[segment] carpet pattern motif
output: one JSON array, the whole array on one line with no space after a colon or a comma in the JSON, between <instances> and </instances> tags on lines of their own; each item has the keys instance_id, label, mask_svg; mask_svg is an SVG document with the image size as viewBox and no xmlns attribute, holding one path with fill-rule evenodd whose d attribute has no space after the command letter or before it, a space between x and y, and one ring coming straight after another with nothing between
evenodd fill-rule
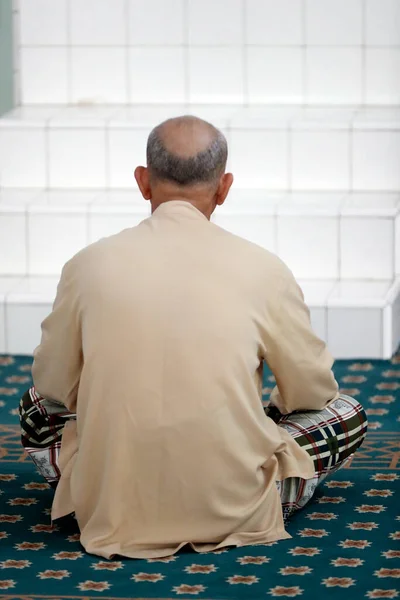
<instances>
[{"instance_id":1,"label":"carpet pattern motif","mask_svg":"<svg viewBox=\"0 0 400 600\"><path fill-rule=\"evenodd\" d=\"M187 551L166 559L104 561L83 552L76 529L59 529L51 527L49 513L53 492L42 480L20 446L17 408L20 395L30 384L31 358L0 356L0 600L65 600L102 598L106 600L148 598L163 600L196 598L217 600L230 599L288 598L361 599L398 598L400 594L400 519L399 512L400 452L400 419L398 411L400 400L400 354L389 361L338 361L334 368L343 392L360 399L367 411L370 423L367 439L351 464L334 474L318 491L314 502L291 520L287 529L294 538L269 545L241 548L200 555ZM263 392L266 400L273 384L273 376L266 372Z\"/></svg>"}]
</instances>

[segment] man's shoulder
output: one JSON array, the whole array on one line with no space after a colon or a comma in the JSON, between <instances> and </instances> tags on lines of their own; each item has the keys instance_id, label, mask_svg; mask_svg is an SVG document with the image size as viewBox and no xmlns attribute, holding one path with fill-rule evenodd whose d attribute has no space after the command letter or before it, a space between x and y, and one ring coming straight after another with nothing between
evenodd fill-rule
<instances>
[{"instance_id":1,"label":"man's shoulder","mask_svg":"<svg viewBox=\"0 0 400 600\"><path fill-rule=\"evenodd\" d=\"M263 270L273 270L285 272L289 270L283 261L273 252L257 244L242 237L232 233L216 225L220 238L221 242L229 246L229 250L233 254L241 255Z\"/></svg>"},{"instance_id":2,"label":"man's shoulder","mask_svg":"<svg viewBox=\"0 0 400 600\"><path fill-rule=\"evenodd\" d=\"M102 238L90 244L82 249L69 260L66 265L71 268L78 268L82 266L86 266L89 263L97 263L108 256L113 255L115 249L123 245L127 236L134 228L126 229L107 237Z\"/></svg>"}]
</instances>

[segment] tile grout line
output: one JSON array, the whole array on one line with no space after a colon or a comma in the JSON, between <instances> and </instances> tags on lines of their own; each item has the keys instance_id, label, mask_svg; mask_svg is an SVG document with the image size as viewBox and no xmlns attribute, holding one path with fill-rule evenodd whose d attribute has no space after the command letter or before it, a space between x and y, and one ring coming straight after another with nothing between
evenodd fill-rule
<instances>
[{"instance_id":1,"label":"tile grout line","mask_svg":"<svg viewBox=\"0 0 400 600\"><path fill-rule=\"evenodd\" d=\"M44 130L45 160L45 190L50 190L50 178L51 180L50 173L50 131L49 120L47 120L45 124Z\"/></svg>"},{"instance_id":2,"label":"tile grout line","mask_svg":"<svg viewBox=\"0 0 400 600\"><path fill-rule=\"evenodd\" d=\"M274 240L275 252L279 257L279 233L278 229L279 227L278 210L278 206L276 206L274 210L274 216L273 214L274 224Z\"/></svg>"},{"instance_id":3,"label":"tile grout line","mask_svg":"<svg viewBox=\"0 0 400 600\"><path fill-rule=\"evenodd\" d=\"M342 223L343 225L342 218L342 207L340 207L340 210L338 215L337 232L337 249L338 253L337 262L338 274L338 278L340 281L342 274Z\"/></svg>"},{"instance_id":4,"label":"tile grout line","mask_svg":"<svg viewBox=\"0 0 400 600\"><path fill-rule=\"evenodd\" d=\"M184 104L187 113L189 111L191 95L190 59L189 30L189 0L183 0L183 6L182 4L183 14L183 24L182 22L183 30L182 32L183 36L183 45L179 45L179 47L183 47L183 62L184 84Z\"/></svg>"},{"instance_id":5,"label":"tile grout line","mask_svg":"<svg viewBox=\"0 0 400 600\"><path fill-rule=\"evenodd\" d=\"M72 104L72 38L71 11L71 7L70 0L66 0L66 24L67 44L66 48L67 56L66 54L67 66L67 103L68 105Z\"/></svg>"},{"instance_id":6,"label":"tile grout line","mask_svg":"<svg viewBox=\"0 0 400 600\"><path fill-rule=\"evenodd\" d=\"M302 53L302 107L306 106L308 102L309 89L308 74L308 55L307 48L308 50L307 37L307 0L302 0L301 15L302 13L302 47L301 45Z\"/></svg>"},{"instance_id":7,"label":"tile grout line","mask_svg":"<svg viewBox=\"0 0 400 600\"><path fill-rule=\"evenodd\" d=\"M253 43L249 42L246 47L261 48L300 49L304 46L315 49L334 49L338 48L349 49L360 49L363 44L320 44L306 43L286 44L274 43L269 44ZM130 44L129 42L128 46L134 48L181 48L183 43L164 43L160 44L154 43L140 43ZM97 49L124 48L126 44L112 44L108 43L100 44L85 44L80 43L70 45L77 49L86 49L95 48ZM189 47L198 48L237 48L239 44L229 43L216 43L212 44L208 43L192 43ZM52 48L62 48L68 46L68 44L52 44L21 44L21 48L28 49L34 49L39 48L43 49ZM369 44L368 48L374 49L393 50L400 50L400 44L390 44L386 45L380 44Z\"/></svg>"},{"instance_id":8,"label":"tile grout line","mask_svg":"<svg viewBox=\"0 0 400 600\"><path fill-rule=\"evenodd\" d=\"M125 77L126 79L125 84L126 88L125 99L128 105L131 104L132 91L131 86L130 63L130 47L129 43L130 35L130 0L125 0L124 6L125 20L125 43Z\"/></svg>"},{"instance_id":9,"label":"tile grout line","mask_svg":"<svg viewBox=\"0 0 400 600\"><path fill-rule=\"evenodd\" d=\"M287 157L287 184L286 188L289 193L293 193L293 130L290 124L288 124L286 132L287 146L286 159Z\"/></svg>"},{"instance_id":10,"label":"tile grout line","mask_svg":"<svg viewBox=\"0 0 400 600\"><path fill-rule=\"evenodd\" d=\"M30 269L30 255L29 248L30 236L29 232L30 226L30 216L29 207L33 200L25 206L25 262L26 260L25 276L29 277Z\"/></svg>"},{"instance_id":11,"label":"tile grout line","mask_svg":"<svg viewBox=\"0 0 400 600\"><path fill-rule=\"evenodd\" d=\"M241 0L242 26L242 76L243 80L242 101L242 107L249 108L250 103L249 86L248 59L248 51L247 28L247 19L246 0Z\"/></svg>"},{"instance_id":12,"label":"tile grout line","mask_svg":"<svg viewBox=\"0 0 400 600\"><path fill-rule=\"evenodd\" d=\"M8 353L9 340L8 323L8 296L10 292L9 291L4 294L4 304L3 308L4 322L4 339L5 353Z\"/></svg>"},{"instance_id":13,"label":"tile grout line","mask_svg":"<svg viewBox=\"0 0 400 600\"><path fill-rule=\"evenodd\" d=\"M362 0L362 6L361 4L362 14L362 25L361 64L362 73L361 84L361 105L364 106L366 105L366 94L367 88L366 81L367 77L366 62L366 52L367 48L366 39L366 28L367 24L366 11L366 0Z\"/></svg>"},{"instance_id":14,"label":"tile grout line","mask_svg":"<svg viewBox=\"0 0 400 600\"><path fill-rule=\"evenodd\" d=\"M105 123L104 130L104 158L105 162L104 167L105 171L104 172L105 186L107 191L111 190L110 189L110 132L110 127L109 121Z\"/></svg>"},{"instance_id":15,"label":"tile grout line","mask_svg":"<svg viewBox=\"0 0 400 600\"><path fill-rule=\"evenodd\" d=\"M91 207L94 202L94 198L86 204L85 217L85 227L86 241L86 245L88 245L91 243L90 240L91 226L90 219L91 211Z\"/></svg>"},{"instance_id":16,"label":"tile grout line","mask_svg":"<svg viewBox=\"0 0 400 600\"><path fill-rule=\"evenodd\" d=\"M396 277L396 223L397 215L395 215L392 221L392 279L394 280Z\"/></svg>"},{"instance_id":17,"label":"tile grout line","mask_svg":"<svg viewBox=\"0 0 400 600\"><path fill-rule=\"evenodd\" d=\"M332 287L332 289L328 293L324 301L324 319L325 337L325 341L328 346L329 346L328 333L329 324L328 313L328 302L331 294L336 285L336 280Z\"/></svg>"}]
</instances>

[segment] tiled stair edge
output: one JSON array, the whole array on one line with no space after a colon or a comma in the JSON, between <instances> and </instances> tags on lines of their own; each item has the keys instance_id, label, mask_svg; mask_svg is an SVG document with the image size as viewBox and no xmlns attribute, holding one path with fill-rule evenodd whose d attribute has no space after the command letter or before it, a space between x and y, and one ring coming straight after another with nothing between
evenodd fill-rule
<instances>
[{"instance_id":1,"label":"tiled stair edge","mask_svg":"<svg viewBox=\"0 0 400 600\"><path fill-rule=\"evenodd\" d=\"M339 193L276 194L263 190L246 190L234 189L224 205L216 210L213 217L215 223L276 253L291 267L298 278L334 278L383 280L391 279L400 272L400 194L382 193L349 194ZM46 192L36 190L0 190L0 275L57 275L68 258L90 243L126 228L134 226L149 215L150 208L137 191L122 191L109 193L96 190L73 191L69 190ZM54 250L48 254L49 243Z\"/></svg>"},{"instance_id":2,"label":"tiled stair edge","mask_svg":"<svg viewBox=\"0 0 400 600\"><path fill-rule=\"evenodd\" d=\"M400 174L397 167L400 153L400 109L371 108L366 111L354 107L325 109L319 108L256 107L238 109L234 107L203 106L191 111L210 119L223 130L227 137L229 146L228 169L233 171L240 186L249 188L268 187L277 190L400 190ZM145 161L145 145L150 128L164 118L182 113L182 107L174 114L174 107L126 107L56 108L52 114L48 109L21 108L0 119L0 186L5 187L41 187L52 188L65 187L134 188L133 168ZM380 159L384 154L386 158L384 164Z\"/></svg>"},{"instance_id":3,"label":"tiled stair edge","mask_svg":"<svg viewBox=\"0 0 400 600\"><path fill-rule=\"evenodd\" d=\"M389 358L396 349L400 341L400 278L392 281L300 281L311 315L312 324L317 334L326 341L335 358ZM19 354L30 354L40 339L40 324L50 311L55 294L58 277L44 278L37 277L13 278L0 278L0 352Z\"/></svg>"},{"instance_id":4,"label":"tiled stair edge","mask_svg":"<svg viewBox=\"0 0 400 600\"><path fill-rule=\"evenodd\" d=\"M80 105L22 106L0 117L0 128L81 128L85 129L115 127L147 129L168 118L185 114L190 114L212 121L214 125L222 129L309 129L400 130L400 106L344 106L260 105L255 104L248 106L229 104L138 104L136 105L98 105L84 106Z\"/></svg>"}]
</instances>

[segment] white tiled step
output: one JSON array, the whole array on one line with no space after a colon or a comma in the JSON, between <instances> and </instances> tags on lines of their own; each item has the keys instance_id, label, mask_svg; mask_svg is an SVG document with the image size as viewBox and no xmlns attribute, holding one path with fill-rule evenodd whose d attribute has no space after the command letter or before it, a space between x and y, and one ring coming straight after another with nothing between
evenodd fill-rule
<instances>
[{"instance_id":1,"label":"white tiled step","mask_svg":"<svg viewBox=\"0 0 400 600\"><path fill-rule=\"evenodd\" d=\"M133 168L144 163L146 138L151 128L165 118L190 112L211 121L225 132L230 146L229 168L234 172L239 187L281 190L355 190L400 191L400 108L314 107L302 108L298 106L277 107L257 106L246 108L236 105L169 105L139 106L126 107L105 106L81 107L26 107L14 110L0 119L0 185L4 187L89 188L134 188Z\"/></svg>"},{"instance_id":2,"label":"white tiled step","mask_svg":"<svg viewBox=\"0 0 400 600\"><path fill-rule=\"evenodd\" d=\"M306 301L310 308L312 323L317 334L326 341L335 358L390 358L400 341L400 279L376 282L366 281L300 280L300 284L305 294ZM0 353L31 354L40 340L40 323L49 314L56 291L58 277L0 277Z\"/></svg>"},{"instance_id":3,"label":"white tiled step","mask_svg":"<svg viewBox=\"0 0 400 600\"><path fill-rule=\"evenodd\" d=\"M266 190L242 190L235 187L222 207L216 209L213 219L217 224L278 254L290 267L299 279L356 279L389 280L400 273L400 193L319 193L315 192L284 194L271 193ZM150 207L136 191L131 190L108 192L96 190L62 190L50 192L27 190L0 190L0 275L58 275L64 263L81 248L101 238L135 225L148 216Z\"/></svg>"}]
</instances>

